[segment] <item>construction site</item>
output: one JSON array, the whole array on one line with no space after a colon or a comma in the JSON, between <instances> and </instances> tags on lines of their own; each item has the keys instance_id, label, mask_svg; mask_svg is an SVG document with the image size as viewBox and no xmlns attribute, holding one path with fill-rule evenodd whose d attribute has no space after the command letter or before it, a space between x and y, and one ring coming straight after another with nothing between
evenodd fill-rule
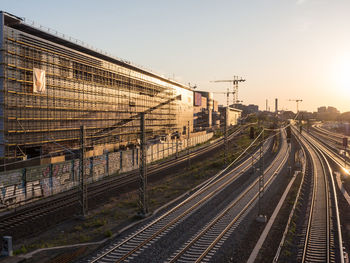
<instances>
[{"instance_id":1,"label":"construction site","mask_svg":"<svg viewBox=\"0 0 350 263\"><path fill-rule=\"evenodd\" d=\"M2 92L1 114L0 156L6 163L14 161L30 159L35 157L58 158L62 161L79 148L82 125L85 129L85 143L87 151L95 151L94 155L99 155L107 151L114 151L127 146L137 145L140 132L140 114L145 113L146 138L157 138L170 135L176 132L186 134L193 124L193 92L191 88L120 59L107 55L70 38L66 38L51 31L31 24L20 18L1 11L0 16L1 51L0 56L0 88Z\"/></svg>"}]
</instances>

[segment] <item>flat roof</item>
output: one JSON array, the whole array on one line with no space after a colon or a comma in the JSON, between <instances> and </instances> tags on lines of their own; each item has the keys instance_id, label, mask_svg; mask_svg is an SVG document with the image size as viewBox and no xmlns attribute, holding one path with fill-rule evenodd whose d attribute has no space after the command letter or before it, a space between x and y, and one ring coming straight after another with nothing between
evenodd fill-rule
<instances>
[{"instance_id":1,"label":"flat roof","mask_svg":"<svg viewBox=\"0 0 350 263\"><path fill-rule=\"evenodd\" d=\"M228 107L230 111L242 112L242 110L236 108Z\"/></svg>"},{"instance_id":2,"label":"flat roof","mask_svg":"<svg viewBox=\"0 0 350 263\"><path fill-rule=\"evenodd\" d=\"M194 90L176 81L169 79L147 70L116 58L102 53L90 48L71 41L70 40L28 24L27 24L23 18L13 15L4 11L0 11L0 13L4 15L4 24L10 27L24 32L53 42L64 46L90 55L101 59L124 67L162 80L166 82L188 90L192 91Z\"/></svg>"}]
</instances>

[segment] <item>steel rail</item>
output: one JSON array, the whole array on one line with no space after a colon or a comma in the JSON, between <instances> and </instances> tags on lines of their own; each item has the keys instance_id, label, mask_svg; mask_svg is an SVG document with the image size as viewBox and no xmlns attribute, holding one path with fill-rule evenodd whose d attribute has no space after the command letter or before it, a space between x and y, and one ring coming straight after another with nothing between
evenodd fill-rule
<instances>
[{"instance_id":1,"label":"steel rail","mask_svg":"<svg viewBox=\"0 0 350 263\"><path fill-rule=\"evenodd\" d=\"M324 160L319 149L304 135L302 138L307 149L309 151L313 168L313 183L311 204L308 219L302 256L302 262L309 262L318 261L331 262L331 249L330 242L331 238L330 234L331 222L330 213L331 209L330 204L330 197L328 187L327 172Z\"/></svg>"},{"instance_id":2,"label":"steel rail","mask_svg":"<svg viewBox=\"0 0 350 263\"><path fill-rule=\"evenodd\" d=\"M333 137L332 135L324 133L325 132L322 132L316 128L312 128L311 131L319 136L324 138L329 141L333 141L331 142L336 146L341 146L342 144L342 139L337 137Z\"/></svg>"},{"instance_id":3,"label":"steel rail","mask_svg":"<svg viewBox=\"0 0 350 263\"><path fill-rule=\"evenodd\" d=\"M349 174L349 171L346 170L343 164L344 164L344 160L343 156L340 155L330 146L324 142L319 140L318 138L311 133L309 134L314 138L310 138L313 142L313 143L317 144L317 146L323 153L327 155L328 159L329 158L347 173Z\"/></svg>"},{"instance_id":4,"label":"steel rail","mask_svg":"<svg viewBox=\"0 0 350 263\"><path fill-rule=\"evenodd\" d=\"M307 245L309 237L311 227L313 210L314 206L314 202L316 193L316 186L317 182L315 174L314 168L313 169L313 180L312 193L312 197L310 209L308 218L308 222L306 231L304 245L302 258L302 262L305 262L306 255L307 249ZM316 166L315 163L314 159L310 153L311 162L313 163L313 167ZM309 148L308 151L310 152Z\"/></svg>"},{"instance_id":5,"label":"steel rail","mask_svg":"<svg viewBox=\"0 0 350 263\"><path fill-rule=\"evenodd\" d=\"M319 126L315 125L313 127L326 134L332 136L336 138L342 139L344 137L348 137L348 136L338 133L332 132Z\"/></svg>"},{"instance_id":6,"label":"steel rail","mask_svg":"<svg viewBox=\"0 0 350 263\"><path fill-rule=\"evenodd\" d=\"M342 263L344 262L343 247L342 235L341 228L339 210L337 197L337 193L335 187L334 179L332 175L332 170L326 156L330 159L337 165L341 168L344 168L341 163L338 159L336 154L330 152L323 144L316 139L311 137L309 137L309 139L315 147L319 150L321 154L324 158L325 162L326 163L331 176L330 175L330 180L331 180L334 203L335 209L334 207L336 218L336 224L338 240L339 251L340 261Z\"/></svg>"},{"instance_id":7,"label":"steel rail","mask_svg":"<svg viewBox=\"0 0 350 263\"><path fill-rule=\"evenodd\" d=\"M157 223L174 213L178 210L182 208L186 205L190 205L190 207L185 209L185 211L180 211L181 213L174 218L170 220L162 227L150 236L147 237L137 244L134 248L130 250L121 257L113 262L120 262L127 258L146 244L150 241L155 238L178 222L185 216L191 212L196 208L203 203L230 184L238 178L247 170L250 168L250 157L242 163L235 167L234 170L226 174L214 181L210 184L205 186L201 188L196 192L188 198L167 212L119 243L115 245L108 249L100 255L95 258L89 262L96 262L101 259L105 257L124 245L141 234L152 227L156 227ZM191 206L190 202L194 199L195 204ZM196 198L200 197L203 193L204 196L199 199L201 200L196 200ZM239 170L239 169L243 169L236 174L233 173ZM209 189L214 187L217 189L211 190ZM258 155L258 150L254 155ZM204 193L207 191L212 191L208 193ZM267 151L265 149L264 153ZM220 185L218 184L223 183Z\"/></svg>"},{"instance_id":8,"label":"steel rail","mask_svg":"<svg viewBox=\"0 0 350 263\"><path fill-rule=\"evenodd\" d=\"M196 263L197 263L201 262L204 258L218 243L222 238L230 229L233 225L235 223L231 222L225 229L212 243L197 260ZM270 184L277 174L283 166L288 158L289 154L288 148L287 147L287 151L282 161L276 169L273 174L272 174L264 185L264 189ZM258 197L260 193L256 193L256 194L253 199L251 199L243 210L239 213L234 221L237 222L239 219L253 203ZM272 164L267 170L266 172L270 169L272 168Z\"/></svg>"},{"instance_id":9,"label":"steel rail","mask_svg":"<svg viewBox=\"0 0 350 263\"><path fill-rule=\"evenodd\" d=\"M308 226L307 231L305 244L304 249L302 262L308 262L312 261L314 256L317 255L312 247L318 246L316 249L319 249L319 242L315 242L313 235L314 228L317 228L321 226L317 223L322 220L323 216L323 212L319 211L316 207L316 202L326 203L326 210L325 208L326 216L325 215L326 220L325 224L326 230L326 262L330 262L330 226L330 222L329 213L330 209L329 205L328 186L326 178L326 171L321 157L317 151L317 149L313 149L316 156L311 155L312 162L314 167L314 175L313 194ZM322 178L324 181L324 193L319 192L319 186L321 182L317 178L318 176L316 168L318 166L315 159L316 159L317 158L319 163L322 167L323 174ZM320 233L319 228L317 232ZM318 224L315 227L314 224ZM319 235L318 238L322 238Z\"/></svg>"},{"instance_id":10,"label":"steel rail","mask_svg":"<svg viewBox=\"0 0 350 263\"><path fill-rule=\"evenodd\" d=\"M322 150L319 150L321 155L325 162L330 175L331 182L332 186L332 190L334 199L334 204L335 208L334 209L336 213L336 223L338 240L339 252L340 262L343 263L344 263L344 258L342 244L342 238L340 220L339 209L337 199L337 194L336 192L334 180L332 174L332 170L330 165L327 159ZM330 194L329 191L328 194Z\"/></svg>"},{"instance_id":11,"label":"steel rail","mask_svg":"<svg viewBox=\"0 0 350 263\"><path fill-rule=\"evenodd\" d=\"M229 220L229 224L219 233L215 233L217 236L205 249L201 254L194 262L201 262L206 256L230 230L235 224L244 214L250 207L259 195L258 192L252 196L249 200L243 200L244 197L251 193L253 189L259 183L259 178L258 178L253 182L232 202L203 229L184 247L174 256L173 255L172 259L168 262L173 263L180 259L191 247L195 246L195 243L199 241L201 238L205 238L206 234L212 237L214 233L209 233L210 230L214 231L214 227L220 227L220 220L224 219L225 216L230 216L229 214L242 200L246 202L244 206L234 218ZM285 163L289 155L288 146L287 147L285 155L281 150L279 154L264 172L265 175L273 168L276 163L280 161L280 162L264 185L264 188L268 186L275 177L274 177ZM202 243L201 245L201 249L204 249ZM282 162L280 159L283 157Z\"/></svg>"}]
</instances>

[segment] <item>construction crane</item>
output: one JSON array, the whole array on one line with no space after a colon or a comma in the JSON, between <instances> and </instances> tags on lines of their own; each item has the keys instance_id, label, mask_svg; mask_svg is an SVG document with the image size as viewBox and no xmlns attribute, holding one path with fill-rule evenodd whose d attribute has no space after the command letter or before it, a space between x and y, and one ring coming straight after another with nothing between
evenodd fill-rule
<instances>
[{"instance_id":1,"label":"construction crane","mask_svg":"<svg viewBox=\"0 0 350 263\"><path fill-rule=\"evenodd\" d=\"M296 102L297 112L298 114L299 110L299 102L302 102L304 100L300 99L289 99L289 101L293 101Z\"/></svg>"},{"instance_id":2,"label":"construction crane","mask_svg":"<svg viewBox=\"0 0 350 263\"><path fill-rule=\"evenodd\" d=\"M231 93L229 90L229 86L227 89L227 93L226 91L227 97L227 106L229 106L229 94L233 94L233 104L239 103L238 102L238 83L240 82L244 82L245 80L240 77L236 76L233 77L235 78L228 80L220 80L210 81L213 82L217 83L220 82L227 82L232 83L233 89L233 90Z\"/></svg>"},{"instance_id":3,"label":"construction crane","mask_svg":"<svg viewBox=\"0 0 350 263\"><path fill-rule=\"evenodd\" d=\"M211 93L218 94L226 94L227 98L227 107L229 104L229 94L232 94L234 98L235 91L234 93L234 91L232 92L229 91L229 87L227 92L213 92Z\"/></svg>"},{"instance_id":4,"label":"construction crane","mask_svg":"<svg viewBox=\"0 0 350 263\"><path fill-rule=\"evenodd\" d=\"M211 93L218 94L223 94L227 95L227 98L229 94L233 94L234 96L235 92L213 92ZM235 103L239 103L243 102L243 100L236 100Z\"/></svg>"},{"instance_id":5,"label":"construction crane","mask_svg":"<svg viewBox=\"0 0 350 263\"><path fill-rule=\"evenodd\" d=\"M230 93L228 94L233 94L236 92L213 92L211 93L220 94L225 94Z\"/></svg>"},{"instance_id":6,"label":"construction crane","mask_svg":"<svg viewBox=\"0 0 350 263\"><path fill-rule=\"evenodd\" d=\"M227 106L225 119L224 134L224 141L225 149L224 153L225 157L224 156L226 165L228 162L228 128L228 118L229 98L229 94L232 93L233 94L233 104L239 103L238 102L238 84L239 82L243 82L246 80L238 77L239 76L234 76L234 78L230 80L220 80L210 81L213 82L217 83L220 82L227 82L232 83L233 89L234 90L230 93L229 86L227 88L227 93L226 91L227 97Z\"/></svg>"}]
</instances>

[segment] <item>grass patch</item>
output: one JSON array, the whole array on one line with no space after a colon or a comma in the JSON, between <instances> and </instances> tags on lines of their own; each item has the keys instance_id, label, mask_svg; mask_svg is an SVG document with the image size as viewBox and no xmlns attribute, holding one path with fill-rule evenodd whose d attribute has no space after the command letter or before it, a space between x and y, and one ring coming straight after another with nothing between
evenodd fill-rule
<instances>
[{"instance_id":1,"label":"grass patch","mask_svg":"<svg viewBox=\"0 0 350 263\"><path fill-rule=\"evenodd\" d=\"M27 250L26 246L22 245L20 249L15 250L13 253L15 255L23 254L27 253L28 249Z\"/></svg>"},{"instance_id":2,"label":"grass patch","mask_svg":"<svg viewBox=\"0 0 350 263\"><path fill-rule=\"evenodd\" d=\"M139 205L137 205L137 201L135 200L122 200L124 201L120 201L117 206L121 208L135 208Z\"/></svg>"},{"instance_id":3,"label":"grass patch","mask_svg":"<svg viewBox=\"0 0 350 263\"><path fill-rule=\"evenodd\" d=\"M112 231L111 230L107 230L104 232L104 236L108 238L112 236Z\"/></svg>"},{"instance_id":4,"label":"grass patch","mask_svg":"<svg viewBox=\"0 0 350 263\"><path fill-rule=\"evenodd\" d=\"M85 234L81 234L79 240L82 244L83 243L87 242L91 240L91 237L89 235Z\"/></svg>"},{"instance_id":5,"label":"grass patch","mask_svg":"<svg viewBox=\"0 0 350 263\"><path fill-rule=\"evenodd\" d=\"M94 228L103 226L107 224L107 220L104 218L97 218L95 219L94 219L83 224L84 226L85 227L90 228Z\"/></svg>"},{"instance_id":6,"label":"grass patch","mask_svg":"<svg viewBox=\"0 0 350 263\"><path fill-rule=\"evenodd\" d=\"M79 232L83 230L83 227L81 225L77 225L73 228L75 232L76 231Z\"/></svg>"}]
</instances>

